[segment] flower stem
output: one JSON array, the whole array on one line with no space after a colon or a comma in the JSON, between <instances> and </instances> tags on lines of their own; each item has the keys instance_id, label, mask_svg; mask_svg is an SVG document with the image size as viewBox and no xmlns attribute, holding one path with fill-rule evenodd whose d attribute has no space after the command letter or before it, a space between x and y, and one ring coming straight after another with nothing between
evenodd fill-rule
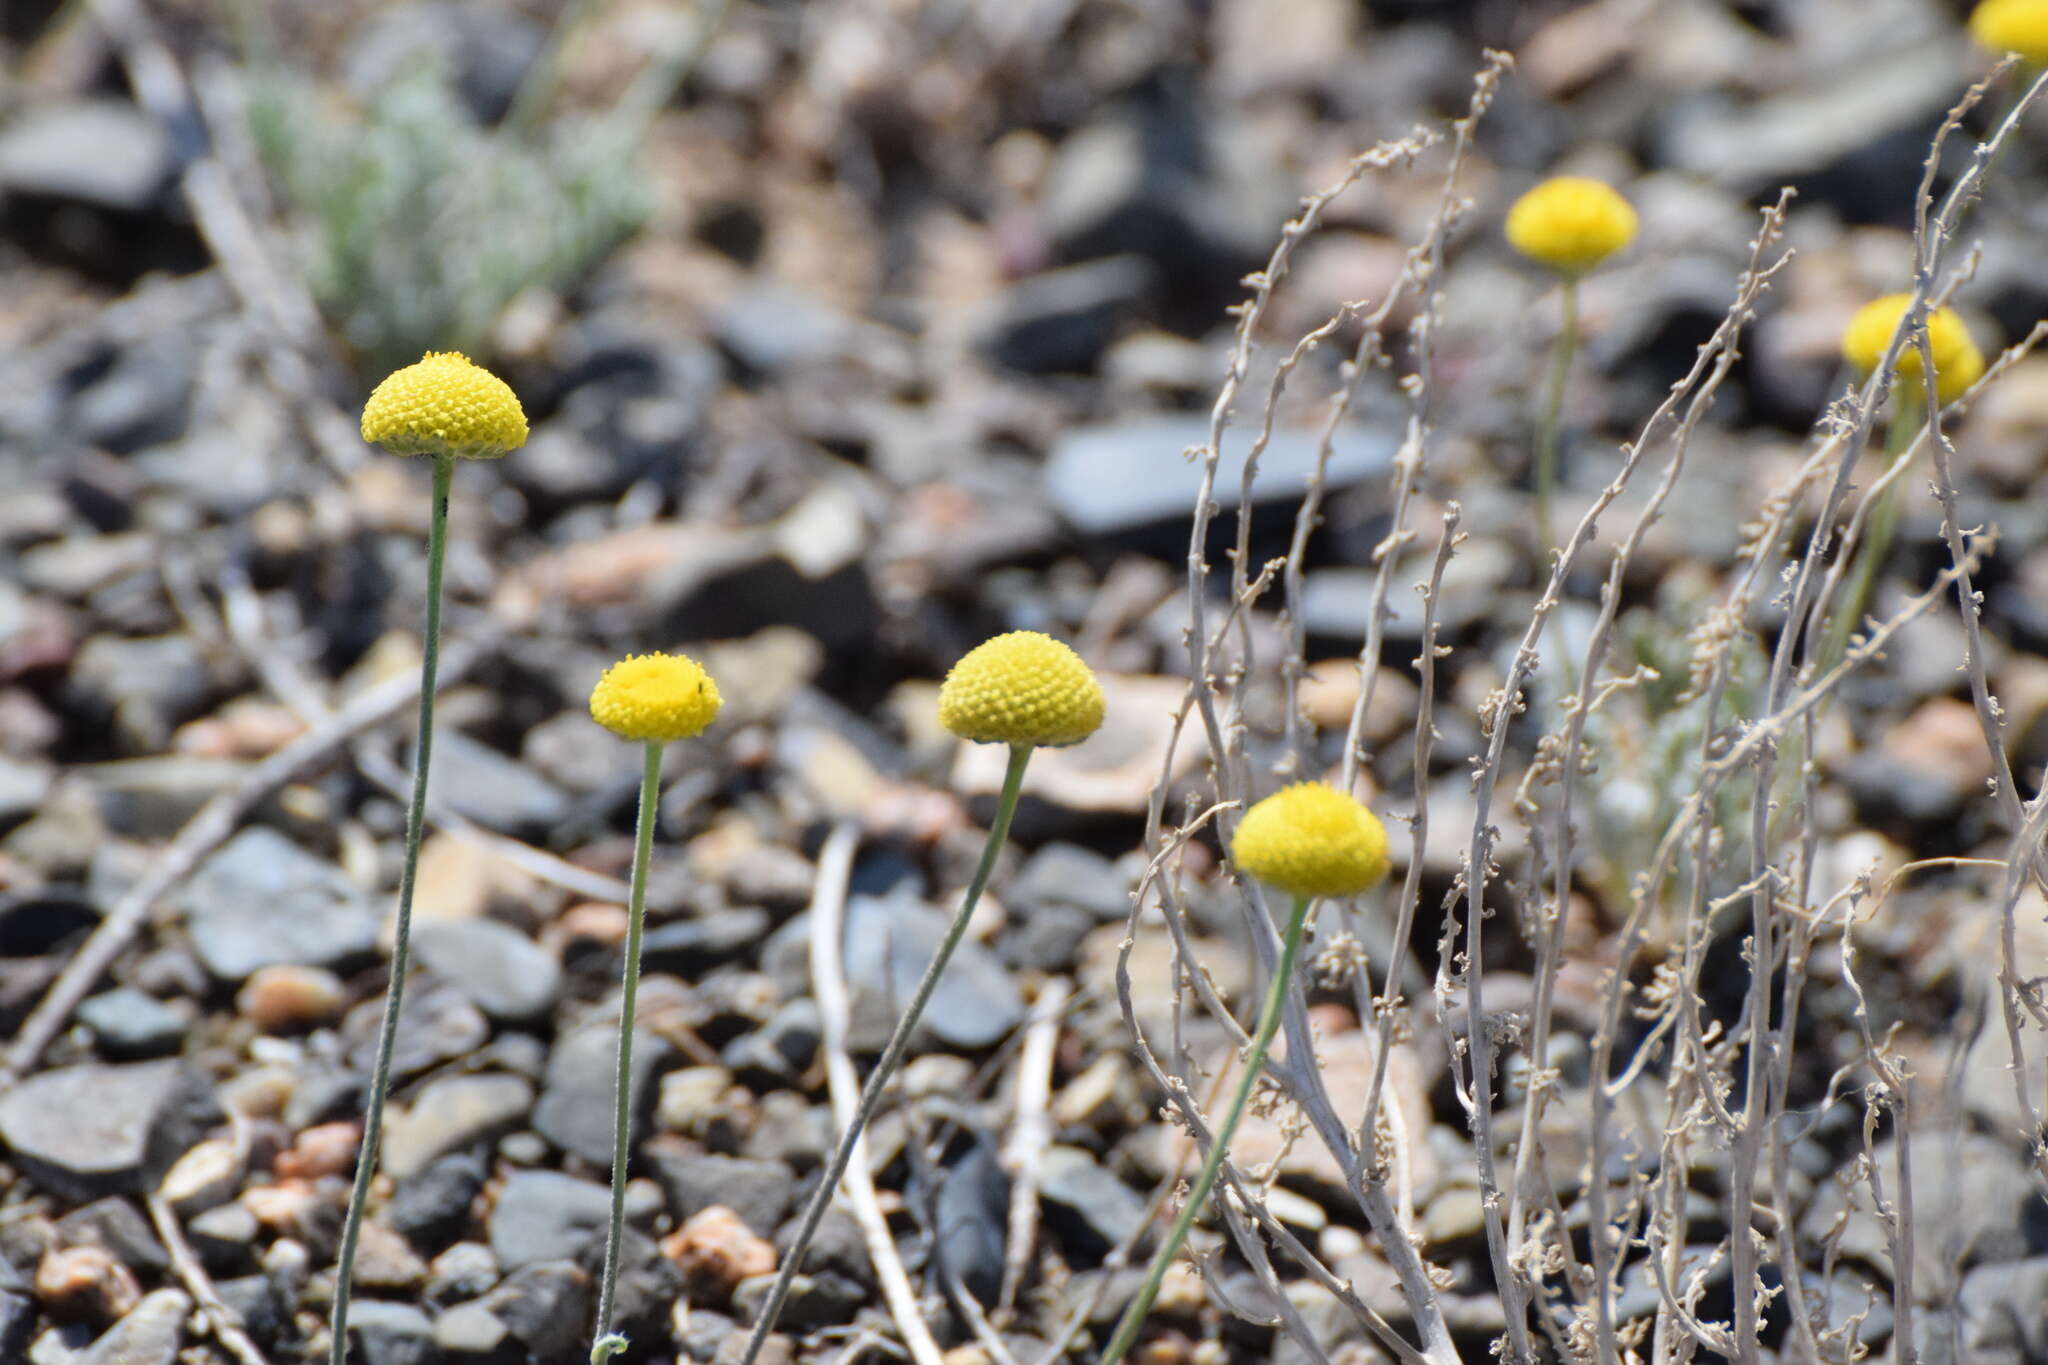
<instances>
[{"instance_id":1,"label":"flower stem","mask_svg":"<svg viewBox=\"0 0 2048 1365\"><path fill-rule=\"evenodd\" d=\"M1008 767L982 857L947 933L932 958L863 1090L855 1113L806 1208L800 1230L784 1258L775 1281L752 1330L740 1365L753 1365L775 1325L806 1252L848 1164L860 1136L878 1106L885 1085L901 1063L920 1018L952 953L962 938L1008 834L1032 747L1012 745Z\"/></svg>"},{"instance_id":2,"label":"flower stem","mask_svg":"<svg viewBox=\"0 0 2048 1365\"><path fill-rule=\"evenodd\" d=\"M1269 986L1235 1095L1214 1138L1206 1161L1168 1236L1154 1255L1141 1290L1125 1311L1098 1365L1116 1365L1130 1349L1160 1290L1165 1275L1212 1190L1228 1148L1257 1083L1282 1014L1310 904L1308 897L1296 897L1283 941L1281 954Z\"/></svg>"},{"instance_id":3,"label":"flower stem","mask_svg":"<svg viewBox=\"0 0 2048 1365\"><path fill-rule=\"evenodd\" d=\"M1557 544L1551 506L1556 477L1558 435L1564 391L1577 346L1579 329L1578 284L1575 276L1566 276L1562 283L1562 323L1552 348L1545 385L1544 404L1537 435L1534 477L1537 527L1544 555Z\"/></svg>"},{"instance_id":4,"label":"flower stem","mask_svg":"<svg viewBox=\"0 0 2048 1365\"><path fill-rule=\"evenodd\" d=\"M1877 576L1890 549L1900 519L1904 482L1896 479L1883 492L1871 512L1866 535L1844 589L1839 608L1830 614L1820 657L1820 670L1825 673L1845 656L1851 637L1863 620ZM1910 448L1924 418L1924 406L1903 382L1898 388L1885 445L1887 474Z\"/></svg>"},{"instance_id":5,"label":"flower stem","mask_svg":"<svg viewBox=\"0 0 2048 1365\"><path fill-rule=\"evenodd\" d=\"M646 743L640 790L631 883L629 924L622 971L621 1010L615 1084L615 1126L608 1239L596 1323L598 1335L590 1354L591 1365L602 1365L612 1355L627 1349L627 1338L611 1330L622 1247L632 1108L630 1092L633 1036L645 914L646 891L654 829L657 822L662 743L652 740Z\"/></svg>"},{"instance_id":6,"label":"flower stem","mask_svg":"<svg viewBox=\"0 0 2048 1365\"><path fill-rule=\"evenodd\" d=\"M433 498L429 529L426 616L412 787L405 832L404 859L399 888L394 949L367 1103L364 1130L340 1247L330 1329L329 1365L346 1365L347 1347L346 1325L352 1275L369 1188L377 1164L382 1122L409 960L410 923L424 819L432 741L447 521L454 456L433 454Z\"/></svg>"}]
</instances>

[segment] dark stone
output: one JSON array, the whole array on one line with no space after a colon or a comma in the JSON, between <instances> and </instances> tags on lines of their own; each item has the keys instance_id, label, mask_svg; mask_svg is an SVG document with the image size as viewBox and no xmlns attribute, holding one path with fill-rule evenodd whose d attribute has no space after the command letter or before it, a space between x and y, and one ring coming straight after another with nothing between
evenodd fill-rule
<instances>
[{"instance_id":1,"label":"dark stone","mask_svg":"<svg viewBox=\"0 0 2048 1365\"><path fill-rule=\"evenodd\" d=\"M822 1023L815 1001L806 996L786 1002L761 1029L736 1037L724 1050L720 1060L744 1084L763 1090L790 1083L805 1073L812 1063L822 1040Z\"/></svg>"},{"instance_id":2,"label":"dark stone","mask_svg":"<svg viewBox=\"0 0 2048 1365\"><path fill-rule=\"evenodd\" d=\"M349 1331L365 1365L438 1365L444 1357L435 1339L433 1323L423 1311L409 1304L358 1298L350 1300Z\"/></svg>"},{"instance_id":3,"label":"dark stone","mask_svg":"<svg viewBox=\"0 0 2048 1365\"><path fill-rule=\"evenodd\" d=\"M121 987L90 998L80 1004L76 1014L93 1034L102 1053L114 1060L142 1060L176 1053L182 1044L186 1027L184 1016L164 1002L131 987Z\"/></svg>"},{"instance_id":4,"label":"dark stone","mask_svg":"<svg viewBox=\"0 0 2048 1365\"><path fill-rule=\"evenodd\" d=\"M802 1274L793 1277L778 1322L780 1328L790 1331L806 1331L847 1323L871 1297L861 1286L837 1274L826 1272L815 1276ZM736 1287L733 1297L734 1306L749 1324L754 1322L774 1282L774 1275L761 1275L744 1280Z\"/></svg>"},{"instance_id":5,"label":"dark stone","mask_svg":"<svg viewBox=\"0 0 2048 1365\"><path fill-rule=\"evenodd\" d=\"M1016 282L994 303L989 320L980 330L979 342L1002 366L1032 374L1093 374L1107 346L1134 320L1156 277L1152 264L1137 256L1115 256L1037 274Z\"/></svg>"},{"instance_id":6,"label":"dark stone","mask_svg":"<svg viewBox=\"0 0 2048 1365\"><path fill-rule=\"evenodd\" d=\"M36 958L52 952L72 937L90 931L98 925L101 915L98 908L86 900L55 893L45 893L32 896L0 899L0 958Z\"/></svg>"},{"instance_id":7,"label":"dark stone","mask_svg":"<svg viewBox=\"0 0 2048 1365\"><path fill-rule=\"evenodd\" d=\"M643 938L643 970L672 973L689 978L753 950L770 930L771 921L767 911L756 908L742 908L664 924L648 931Z\"/></svg>"},{"instance_id":8,"label":"dark stone","mask_svg":"<svg viewBox=\"0 0 2048 1365\"><path fill-rule=\"evenodd\" d=\"M730 1209L758 1235L772 1238L797 1195L796 1181L791 1171L779 1163L695 1152L680 1138L665 1136L649 1140L641 1150L667 1194L671 1214L679 1224L708 1207L720 1204Z\"/></svg>"},{"instance_id":9,"label":"dark stone","mask_svg":"<svg viewBox=\"0 0 2048 1365\"><path fill-rule=\"evenodd\" d=\"M899 1008L912 997L930 960L947 931L951 917L915 897L898 892L886 898L851 896L846 911L845 952L848 981L854 988L854 1043L867 1048L880 1048L893 1029ZM977 1049L993 1045L1023 1020L1024 1008L1018 987L993 953L975 942L961 941L930 999L920 1023L920 1033L956 1048Z\"/></svg>"},{"instance_id":10,"label":"dark stone","mask_svg":"<svg viewBox=\"0 0 2048 1365\"><path fill-rule=\"evenodd\" d=\"M99 1246L132 1269L146 1276L160 1276L170 1269L169 1258L143 1213L127 1199L110 1196L75 1210L58 1221L60 1241L69 1246L88 1244Z\"/></svg>"},{"instance_id":11,"label":"dark stone","mask_svg":"<svg viewBox=\"0 0 2048 1365\"><path fill-rule=\"evenodd\" d=\"M2043 1317L2042 1306L2048 1303L2048 1257L2035 1257L2020 1261L1980 1266L1971 1270L1963 1280L1956 1307L1961 1319L1963 1358L1981 1365L2035 1365L2048 1360L2048 1318Z\"/></svg>"},{"instance_id":12,"label":"dark stone","mask_svg":"<svg viewBox=\"0 0 2048 1365\"><path fill-rule=\"evenodd\" d=\"M31 1335L37 1316L34 1302L27 1294L0 1289L0 1360L22 1359Z\"/></svg>"},{"instance_id":13,"label":"dark stone","mask_svg":"<svg viewBox=\"0 0 2048 1365\"><path fill-rule=\"evenodd\" d=\"M553 1009L561 984L561 970L555 959L526 936L505 923L487 919L425 920L414 925L413 946L422 965L449 981L489 1017L512 1024L544 1019Z\"/></svg>"},{"instance_id":14,"label":"dark stone","mask_svg":"<svg viewBox=\"0 0 2048 1365\"><path fill-rule=\"evenodd\" d=\"M268 1276L256 1274L220 1281L215 1286L221 1300L240 1321L244 1329L258 1344L268 1347L277 1344L288 1325L290 1317L289 1308ZM355 1324L361 1320L352 1307L351 1320Z\"/></svg>"},{"instance_id":15,"label":"dark stone","mask_svg":"<svg viewBox=\"0 0 2048 1365\"><path fill-rule=\"evenodd\" d=\"M946 1171L934 1206L935 1251L973 1296L985 1305L993 1303L1001 1286L1010 1185L990 1147L978 1142L966 1155Z\"/></svg>"},{"instance_id":16,"label":"dark stone","mask_svg":"<svg viewBox=\"0 0 2048 1365\"><path fill-rule=\"evenodd\" d=\"M609 1219L609 1194L606 1187L553 1171L524 1170L510 1174L500 1190L489 1220L490 1247L503 1266L514 1269L539 1263L573 1259L593 1237L602 1237Z\"/></svg>"},{"instance_id":17,"label":"dark stone","mask_svg":"<svg viewBox=\"0 0 2048 1365\"><path fill-rule=\"evenodd\" d=\"M409 980L402 1005L392 1061L394 1076L408 1077L445 1062L471 1055L484 1045L491 1033L488 1022L463 992L432 974L420 973ZM360 1002L345 1018L341 1032L355 1067L366 1076L373 1066L385 1002L381 995Z\"/></svg>"},{"instance_id":18,"label":"dark stone","mask_svg":"<svg viewBox=\"0 0 2048 1365\"><path fill-rule=\"evenodd\" d=\"M1040 1174L1040 1195L1046 1206L1049 1219L1060 1230L1061 1236L1085 1256L1102 1255L1136 1231L1146 1219L1146 1200L1080 1148L1053 1145L1043 1156Z\"/></svg>"},{"instance_id":19,"label":"dark stone","mask_svg":"<svg viewBox=\"0 0 2048 1365\"><path fill-rule=\"evenodd\" d=\"M196 1078L173 1059L116 1066L86 1063L28 1077L0 1096L0 1136L17 1167L33 1184L65 1198L83 1200L140 1191L202 1134L218 1112Z\"/></svg>"},{"instance_id":20,"label":"dark stone","mask_svg":"<svg viewBox=\"0 0 2048 1365\"><path fill-rule=\"evenodd\" d=\"M530 1358L539 1365L580 1358L587 1348L592 1300L592 1281L579 1267L566 1261L550 1261L519 1268L480 1302L525 1346Z\"/></svg>"},{"instance_id":21,"label":"dark stone","mask_svg":"<svg viewBox=\"0 0 2048 1365\"><path fill-rule=\"evenodd\" d=\"M486 1174L485 1161L475 1153L459 1153L436 1160L416 1175L401 1181L384 1215L387 1222L424 1254L434 1254L461 1238L468 1229L472 1203L483 1188Z\"/></svg>"},{"instance_id":22,"label":"dark stone","mask_svg":"<svg viewBox=\"0 0 2048 1365\"><path fill-rule=\"evenodd\" d=\"M675 1334L676 1344L682 1357L698 1365L712 1365L723 1343L738 1327L733 1319L717 1312L692 1307L680 1330Z\"/></svg>"},{"instance_id":23,"label":"dark stone","mask_svg":"<svg viewBox=\"0 0 2048 1365\"><path fill-rule=\"evenodd\" d=\"M668 1336L671 1309L685 1292L684 1278L680 1267L664 1255L653 1238L629 1225L623 1232L611 1327L637 1343L662 1340ZM578 1262L594 1283L600 1284L606 1249L600 1240L587 1245Z\"/></svg>"},{"instance_id":24,"label":"dark stone","mask_svg":"<svg viewBox=\"0 0 2048 1365\"><path fill-rule=\"evenodd\" d=\"M379 916L341 869L306 852L277 830L259 826L244 830L203 863L175 902L188 916L189 931L203 964L219 979L237 983L264 965L305 965L348 971L374 960Z\"/></svg>"},{"instance_id":25,"label":"dark stone","mask_svg":"<svg viewBox=\"0 0 2048 1365\"><path fill-rule=\"evenodd\" d=\"M1096 920L1085 910L1067 904L1048 904L1024 913L1014 920L998 941L997 948L1004 962L1016 969L1059 973L1071 965L1075 952L1084 936L1096 927Z\"/></svg>"},{"instance_id":26,"label":"dark stone","mask_svg":"<svg viewBox=\"0 0 2048 1365\"><path fill-rule=\"evenodd\" d=\"M876 1285L873 1268L864 1237L856 1220L844 1210L829 1207L820 1221L800 1268L806 1274L833 1273L873 1289ZM775 1240L779 1256L787 1256L800 1228L800 1218L793 1215L778 1233Z\"/></svg>"},{"instance_id":27,"label":"dark stone","mask_svg":"<svg viewBox=\"0 0 2048 1365\"><path fill-rule=\"evenodd\" d=\"M1097 922L1121 922L1128 917L1130 906L1128 879L1121 874L1113 861L1091 850L1071 843L1057 842L1044 845L1031 855L1005 887L1004 901L1013 910L1035 911L1055 906L1085 909Z\"/></svg>"},{"instance_id":28,"label":"dark stone","mask_svg":"<svg viewBox=\"0 0 2048 1365\"><path fill-rule=\"evenodd\" d=\"M237 1272L251 1263L260 1229L254 1214L241 1204L231 1202L206 1211L194 1217L186 1229L188 1241L209 1271L219 1274Z\"/></svg>"},{"instance_id":29,"label":"dark stone","mask_svg":"<svg viewBox=\"0 0 2048 1365\"><path fill-rule=\"evenodd\" d=\"M608 1167L613 1157L617 1034L615 1025L585 1027L558 1042L550 1058L545 1086L533 1114L533 1127L548 1141L595 1164ZM635 1029L632 1061L633 1143L645 1132L656 1094L653 1079L670 1065L674 1048L654 1034Z\"/></svg>"}]
</instances>

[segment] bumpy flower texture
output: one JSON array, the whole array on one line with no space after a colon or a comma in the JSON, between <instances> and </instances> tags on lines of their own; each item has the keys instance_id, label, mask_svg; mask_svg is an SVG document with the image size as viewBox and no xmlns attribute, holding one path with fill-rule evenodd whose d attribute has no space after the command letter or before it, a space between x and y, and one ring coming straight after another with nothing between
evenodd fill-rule
<instances>
[{"instance_id":1,"label":"bumpy flower texture","mask_svg":"<svg viewBox=\"0 0 2048 1365\"><path fill-rule=\"evenodd\" d=\"M1945 307L1929 312L1927 323L1929 349L1935 364L1937 400L1945 404L1955 400L1981 377L1986 367L1984 357L1955 310ZM1882 358L1909 305L1911 296L1903 293L1883 296L1856 311L1842 335L1842 353L1861 376L1869 376ZM1908 337L1895 361L1894 370L1901 378L1917 381L1922 371L1918 342Z\"/></svg>"},{"instance_id":2,"label":"bumpy flower texture","mask_svg":"<svg viewBox=\"0 0 2048 1365\"><path fill-rule=\"evenodd\" d=\"M630 740L662 743L694 737L710 725L723 705L716 684L696 660L680 654L629 655L606 670L594 688L589 702L592 718L617 735Z\"/></svg>"},{"instance_id":3,"label":"bumpy flower texture","mask_svg":"<svg viewBox=\"0 0 2048 1365\"><path fill-rule=\"evenodd\" d=\"M1972 13L1969 23L1971 34L1983 46L1995 52L2011 52L2036 65L2048 65L2048 0L1983 0Z\"/></svg>"},{"instance_id":4,"label":"bumpy flower texture","mask_svg":"<svg viewBox=\"0 0 2048 1365\"><path fill-rule=\"evenodd\" d=\"M468 458L494 458L525 444L529 428L518 398L504 381L457 352L427 353L421 361L393 372L375 387L364 408L360 430L365 440L400 455L451 455Z\"/></svg>"},{"instance_id":5,"label":"bumpy flower texture","mask_svg":"<svg viewBox=\"0 0 2048 1365\"><path fill-rule=\"evenodd\" d=\"M1068 645L1038 632L1020 631L994 637L964 655L946 676L939 695L939 716L943 727L966 740L1033 747L1070 745L1088 738L1102 723L1105 701L1103 690L1090 669Z\"/></svg>"},{"instance_id":6,"label":"bumpy flower texture","mask_svg":"<svg viewBox=\"0 0 2048 1365\"><path fill-rule=\"evenodd\" d=\"M1601 181L1577 177L1559 177L1542 182L1522 195L1510 209L1504 231L1511 245L1524 256L1569 275L1584 272L1629 245L1637 230L1637 215L1626 198Z\"/></svg>"},{"instance_id":7,"label":"bumpy flower texture","mask_svg":"<svg viewBox=\"0 0 2048 1365\"><path fill-rule=\"evenodd\" d=\"M1300 897L1338 897L1359 894L1379 884L1389 867L1387 837L1382 823L1364 804L1324 783L1301 783L1284 788L1252 806L1243 816L1232 842L1232 856L1241 871L1283 892Z\"/></svg>"}]
</instances>

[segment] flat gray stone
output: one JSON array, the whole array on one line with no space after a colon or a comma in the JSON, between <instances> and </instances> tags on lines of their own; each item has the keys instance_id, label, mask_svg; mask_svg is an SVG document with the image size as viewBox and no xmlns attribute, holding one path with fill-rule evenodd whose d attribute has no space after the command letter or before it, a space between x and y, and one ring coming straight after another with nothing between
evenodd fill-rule
<instances>
[{"instance_id":1,"label":"flat gray stone","mask_svg":"<svg viewBox=\"0 0 2048 1365\"><path fill-rule=\"evenodd\" d=\"M300 965L343 969L374 959L379 915L339 868L306 852L278 831L259 826L242 831L202 864L176 902L186 912L193 944L206 968L222 981L239 982L263 966Z\"/></svg>"},{"instance_id":2,"label":"flat gray stone","mask_svg":"<svg viewBox=\"0 0 2048 1365\"><path fill-rule=\"evenodd\" d=\"M179 1289L160 1289L145 1296L117 1323L98 1338L77 1360L77 1365L173 1365L185 1340L185 1323L193 1308L191 1299Z\"/></svg>"},{"instance_id":3,"label":"flat gray stone","mask_svg":"<svg viewBox=\"0 0 2048 1365\"><path fill-rule=\"evenodd\" d=\"M855 987L853 1042L860 1047L880 1049L894 1025L897 1012L908 1002L949 926L950 916L908 894L893 893L887 897L853 896L848 902L844 950L849 984ZM1022 1021L1025 1009L1017 985L994 953L970 940L962 940L940 978L920 1022L920 1032L955 1047L977 1049L994 1044Z\"/></svg>"},{"instance_id":4,"label":"flat gray stone","mask_svg":"<svg viewBox=\"0 0 2048 1365\"><path fill-rule=\"evenodd\" d=\"M574 1259L593 1238L602 1236L609 1223L609 1192L604 1186L552 1171L531 1170L514 1172L500 1189L489 1223L490 1247L503 1267L512 1269L542 1262Z\"/></svg>"},{"instance_id":5,"label":"flat gray stone","mask_svg":"<svg viewBox=\"0 0 2048 1365\"><path fill-rule=\"evenodd\" d=\"M553 1144L607 1169L613 1157L617 1034L615 1024L583 1028L559 1041L550 1057L544 1087L531 1121L535 1130ZM633 1142L644 1132L655 1100L654 1077L667 1068L674 1052L669 1044L644 1030L636 1030L632 1048Z\"/></svg>"},{"instance_id":6,"label":"flat gray stone","mask_svg":"<svg viewBox=\"0 0 2048 1365\"><path fill-rule=\"evenodd\" d=\"M439 1157L497 1137L520 1124L534 1106L535 1093L531 1084L521 1077L501 1073L445 1077L428 1083L409 1107L392 1109L381 1144L382 1166L396 1179L405 1180L421 1171Z\"/></svg>"},{"instance_id":7,"label":"flat gray stone","mask_svg":"<svg viewBox=\"0 0 2048 1365\"><path fill-rule=\"evenodd\" d=\"M109 98L77 101L49 106L28 105L0 134L0 187L12 192L75 200L126 211L144 210L167 183L173 168L170 140L162 126L128 102Z\"/></svg>"},{"instance_id":8,"label":"flat gray stone","mask_svg":"<svg viewBox=\"0 0 2048 1365\"><path fill-rule=\"evenodd\" d=\"M487 827L506 832L543 828L563 822L571 815L572 800L559 788L522 763L456 730L436 731L429 782L433 798Z\"/></svg>"},{"instance_id":9,"label":"flat gray stone","mask_svg":"<svg viewBox=\"0 0 2048 1365\"><path fill-rule=\"evenodd\" d=\"M546 1017L553 1008L561 987L561 970L554 957L512 926L490 919L420 920L414 925L413 948L421 964L445 979L492 1019L524 1024Z\"/></svg>"},{"instance_id":10,"label":"flat gray stone","mask_svg":"<svg viewBox=\"0 0 2048 1365\"><path fill-rule=\"evenodd\" d=\"M175 1146L176 1133L157 1134L160 1126L173 1123L188 1079L176 1059L123 1065L81 1064L31 1076L0 1095L0 1142L31 1182L61 1196L83 1201L142 1189L146 1172L171 1153L158 1149Z\"/></svg>"}]
</instances>

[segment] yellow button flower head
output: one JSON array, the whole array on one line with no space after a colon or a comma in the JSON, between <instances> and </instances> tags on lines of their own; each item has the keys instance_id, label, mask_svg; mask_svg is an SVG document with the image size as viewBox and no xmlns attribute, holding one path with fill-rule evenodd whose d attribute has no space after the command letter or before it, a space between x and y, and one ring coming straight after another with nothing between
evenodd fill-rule
<instances>
[{"instance_id":1,"label":"yellow button flower head","mask_svg":"<svg viewBox=\"0 0 2048 1365\"><path fill-rule=\"evenodd\" d=\"M1969 23L1971 33L1979 43L1995 52L2011 52L2036 65L2048 65L2048 0L1983 0L1972 13Z\"/></svg>"},{"instance_id":2,"label":"yellow button flower head","mask_svg":"<svg viewBox=\"0 0 2048 1365\"><path fill-rule=\"evenodd\" d=\"M1026 746L1062 746L1080 742L1098 729L1104 716L1105 694L1090 669L1070 647L1040 632L1020 631L994 637L964 655L947 674L939 695L939 718L946 729L968 740Z\"/></svg>"},{"instance_id":3,"label":"yellow button flower head","mask_svg":"<svg viewBox=\"0 0 2048 1365\"><path fill-rule=\"evenodd\" d=\"M697 661L680 654L655 653L627 656L606 670L594 688L589 702L591 715L599 723L625 739L663 743L693 737L709 726L723 704L715 683Z\"/></svg>"},{"instance_id":4,"label":"yellow button flower head","mask_svg":"<svg viewBox=\"0 0 2048 1365\"><path fill-rule=\"evenodd\" d=\"M1242 818L1232 842L1233 859L1243 872L1281 891L1300 897L1350 896L1370 889L1382 880L1389 867L1387 837L1381 821L1360 802L1324 783L1301 783L1284 788L1252 806Z\"/></svg>"},{"instance_id":5,"label":"yellow button flower head","mask_svg":"<svg viewBox=\"0 0 2048 1365\"><path fill-rule=\"evenodd\" d=\"M1626 198L1601 181L1577 177L1558 177L1544 181L1522 195L1510 209L1504 231L1511 245L1525 256L1567 274L1580 274L1627 246L1635 235L1638 217Z\"/></svg>"},{"instance_id":6,"label":"yellow button flower head","mask_svg":"<svg viewBox=\"0 0 2048 1365\"><path fill-rule=\"evenodd\" d=\"M1946 306L1927 314L1928 345L1935 365L1938 402L1952 402L1981 377L1986 367L1984 358L1959 315ZM1882 358L1910 303L1909 294L1899 293L1881 297L1856 311L1842 336L1842 353L1861 376L1868 376ZM1917 342L1909 336L1894 363L1895 373L1904 379L1918 381L1923 367Z\"/></svg>"},{"instance_id":7,"label":"yellow button flower head","mask_svg":"<svg viewBox=\"0 0 2048 1365\"><path fill-rule=\"evenodd\" d=\"M526 443L528 424L518 398L504 381L457 352L427 353L421 361L393 372L375 387L366 404L361 423L362 438L400 455L446 454L470 458L494 458Z\"/></svg>"}]
</instances>

